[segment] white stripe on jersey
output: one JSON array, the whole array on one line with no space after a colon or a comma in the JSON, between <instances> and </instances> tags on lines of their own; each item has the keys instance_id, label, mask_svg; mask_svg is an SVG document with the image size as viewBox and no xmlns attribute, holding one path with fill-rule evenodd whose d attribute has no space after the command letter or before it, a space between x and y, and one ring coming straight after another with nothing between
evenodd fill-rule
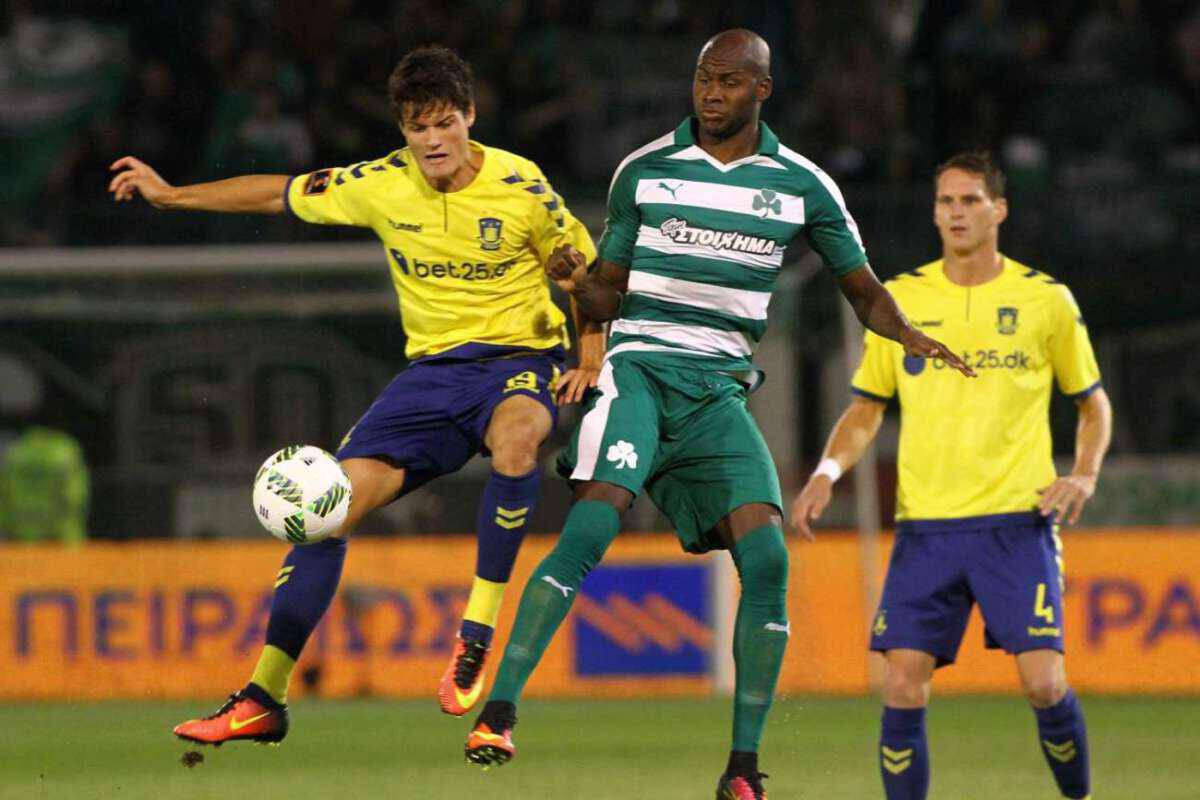
<instances>
[{"instance_id":1,"label":"white stripe on jersey","mask_svg":"<svg viewBox=\"0 0 1200 800\"><path fill-rule=\"evenodd\" d=\"M822 184L838 204L844 217L847 227L860 247L865 249L857 224L848 210L841 192L835 182L815 163L780 143L779 148L779 154L797 164L812 173Z\"/></svg>"},{"instance_id":2,"label":"white stripe on jersey","mask_svg":"<svg viewBox=\"0 0 1200 800\"><path fill-rule=\"evenodd\" d=\"M610 334L620 334L650 336L688 350L706 353L736 357L749 357L753 352L752 340L744 334L731 331L723 331L711 328L657 321L618 319L611 323Z\"/></svg>"},{"instance_id":3,"label":"white stripe on jersey","mask_svg":"<svg viewBox=\"0 0 1200 800\"><path fill-rule=\"evenodd\" d=\"M601 394L594 407L585 414L580 424L580 431L578 441L576 466L570 477L571 480L590 480L593 475L603 442L603 437L607 423L610 405L619 395L613 376L613 367L606 360L598 377L597 387Z\"/></svg>"},{"instance_id":4,"label":"white stripe on jersey","mask_svg":"<svg viewBox=\"0 0 1200 800\"><path fill-rule=\"evenodd\" d=\"M730 248L717 247L695 243L678 242L662 233L658 228L644 225L640 227L635 246L648 248L669 255L689 256L733 262L755 268L777 270L782 266L785 248L776 244L772 253L768 255L744 252Z\"/></svg>"},{"instance_id":5,"label":"white stripe on jersey","mask_svg":"<svg viewBox=\"0 0 1200 800\"><path fill-rule=\"evenodd\" d=\"M621 161L613 174L608 191L609 197L616 181L625 167L632 161L653 151L666 148L674 145L675 132L671 131L632 152Z\"/></svg>"},{"instance_id":6,"label":"white stripe on jersey","mask_svg":"<svg viewBox=\"0 0 1200 800\"><path fill-rule=\"evenodd\" d=\"M627 292L638 294L693 307L716 311L745 319L767 320L767 310L771 297L771 293L730 288L651 274L635 268L629 274Z\"/></svg>"},{"instance_id":7,"label":"white stripe on jersey","mask_svg":"<svg viewBox=\"0 0 1200 800\"><path fill-rule=\"evenodd\" d=\"M657 179L640 179L637 184L635 198L637 204L658 203L715 210L794 224L805 224L804 197L774 192L769 201L772 207L766 208L767 199L762 196L762 190L745 187L714 183L667 178Z\"/></svg>"}]
</instances>

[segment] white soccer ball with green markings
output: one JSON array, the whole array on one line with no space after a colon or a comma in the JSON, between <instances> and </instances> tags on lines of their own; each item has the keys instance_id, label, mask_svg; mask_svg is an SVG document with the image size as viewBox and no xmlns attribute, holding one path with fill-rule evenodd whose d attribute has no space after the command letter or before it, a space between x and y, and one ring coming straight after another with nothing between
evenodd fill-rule
<instances>
[{"instance_id":1,"label":"white soccer ball with green markings","mask_svg":"<svg viewBox=\"0 0 1200 800\"><path fill-rule=\"evenodd\" d=\"M351 504L351 485L348 477L338 461L328 452L312 445L291 445L280 450L267 458L256 475L253 488L253 507L258 520L274 537L295 544L309 544L325 539L337 530L344 522Z\"/></svg>"}]
</instances>

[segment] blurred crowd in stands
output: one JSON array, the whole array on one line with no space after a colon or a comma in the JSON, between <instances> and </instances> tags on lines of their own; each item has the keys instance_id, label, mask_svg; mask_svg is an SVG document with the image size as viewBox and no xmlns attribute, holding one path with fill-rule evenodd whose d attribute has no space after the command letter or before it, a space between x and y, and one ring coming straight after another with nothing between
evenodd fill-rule
<instances>
[{"instance_id":1,"label":"blurred crowd in stands","mask_svg":"<svg viewBox=\"0 0 1200 800\"><path fill-rule=\"evenodd\" d=\"M1092 182L1200 174L1200 3L1126 0L874 0L870 2L679 0L306 0L125 0L11 0L0 14L0 156L7 186L0 198L0 245L150 242L145 226L100 209L112 159L134 153L176 183L254 172L292 173L374 157L402 145L385 96L386 78L399 56L411 46L437 41L458 49L474 66L479 117L474 138L533 157L566 195L600 199L612 169L628 151L672 127L688 110L688 88L696 51L706 37L727 26L758 30L774 47L775 94L764 114L786 143L822 164L843 183L925 181L931 165L955 150L983 145L999 151L1017 184L1082 187Z\"/></svg>"}]
</instances>

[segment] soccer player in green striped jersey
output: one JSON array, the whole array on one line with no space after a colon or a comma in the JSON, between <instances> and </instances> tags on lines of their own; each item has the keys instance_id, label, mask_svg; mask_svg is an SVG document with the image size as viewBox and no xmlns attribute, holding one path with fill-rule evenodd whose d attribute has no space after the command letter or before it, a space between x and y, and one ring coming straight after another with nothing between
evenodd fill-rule
<instances>
[{"instance_id":1,"label":"soccer player in green striped jersey","mask_svg":"<svg viewBox=\"0 0 1200 800\"><path fill-rule=\"evenodd\" d=\"M756 756L789 634L786 606L788 555L783 536L780 488L768 450L746 407L747 396L762 379L751 357L766 328L768 303L788 246L802 238L825 260L861 321L879 335L899 341L912 356L937 356L966 374L973 374L951 350L912 327L870 269L856 225L833 181L812 162L781 144L758 115L772 88L767 43L749 30L730 30L717 35L702 48L693 79L694 117L627 157L618 167L609 191L607 225L594 266L570 247L557 248L546 268L595 320L611 321L608 355L578 430L559 462L560 473L574 484L576 499L556 548L532 573L490 698L466 744L467 759L486 766L507 761L515 753L511 737L518 695L577 594L584 576L599 562L617 532L621 515L642 488L671 520L686 552L729 549L742 584L734 640L736 680L731 756L716 790L719 798L755 800L765 797Z\"/></svg>"}]
</instances>

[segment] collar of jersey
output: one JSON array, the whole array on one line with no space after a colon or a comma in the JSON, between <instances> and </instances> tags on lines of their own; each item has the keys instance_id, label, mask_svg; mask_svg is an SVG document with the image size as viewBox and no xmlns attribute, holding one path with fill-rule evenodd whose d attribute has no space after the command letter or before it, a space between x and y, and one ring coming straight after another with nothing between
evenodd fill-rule
<instances>
[{"instance_id":1,"label":"collar of jersey","mask_svg":"<svg viewBox=\"0 0 1200 800\"><path fill-rule=\"evenodd\" d=\"M970 286L964 286L956 283L949 279L945 272L945 263L943 259L938 260L927 273L938 285L951 292L988 291L993 287L1003 284L1015 271L1021 269L1019 264L1001 253L1000 257L1002 261L1002 270L996 277L982 284Z\"/></svg>"}]
</instances>

